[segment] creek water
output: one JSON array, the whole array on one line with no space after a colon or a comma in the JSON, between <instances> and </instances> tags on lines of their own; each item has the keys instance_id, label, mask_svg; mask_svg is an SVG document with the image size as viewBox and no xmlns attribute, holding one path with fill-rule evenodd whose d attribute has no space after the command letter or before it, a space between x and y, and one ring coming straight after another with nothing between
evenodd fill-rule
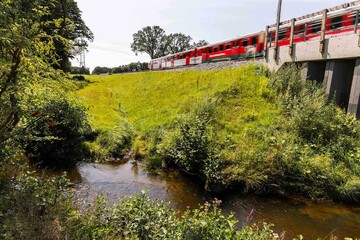
<instances>
[{"instance_id":1,"label":"creek water","mask_svg":"<svg viewBox=\"0 0 360 240\"><path fill-rule=\"evenodd\" d=\"M106 194L111 201L127 195L140 194L142 190L147 190L150 197L171 202L170 206L180 211L190 208L195 208L207 201L212 201L215 197L222 200L221 208L224 214L234 213L235 217L239 220L239 226L244 225L249 218L253 222L260 222L265 221L275 224L274 230L280 234L285 231L286 239L291 239L300 234L306 239L329 239L333 235L341 239L345 237L360 238L360 206L353 206L330 203L317 204L305 199L282 199L271 197L260 197L256 195L243 195L237 194L213 196L207 193L199 182L181 174L172 172L159 174L146 173L139 164L129 161L123 163L109 164L80 163L67 172L70 178L75 184L77 192L83 197L92 198L99 193Z\"/></svg>"}]
</instances>

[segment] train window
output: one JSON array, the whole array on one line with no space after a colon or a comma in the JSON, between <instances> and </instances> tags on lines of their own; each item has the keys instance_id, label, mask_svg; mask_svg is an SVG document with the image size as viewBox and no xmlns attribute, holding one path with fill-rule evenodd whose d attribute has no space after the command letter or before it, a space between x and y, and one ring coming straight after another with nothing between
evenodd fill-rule
<instances>
[{"instance_id":1,"label":"train window","mask_svg":"<svg viewBox=\"0 0 360 240\"><path fill-rule=\"evenodd\" d=\"M240 46L241 41L239 39L237 42L237 46Z\"/></svg>"},{"instance_id":2,"label":"train window","mask_svg":"<svg viewBox=\"0 0 360 240\"><path fill-rule=\"evenodd\" d=\"M208 49L208 53L212 53L212 47L209 47Z\"/></svg>"},{"instance_id":3,"label":"train window","mask_svg":"<svg viewBox=\"0 0 360 240\"><path fill-rule=\"evenodd\" d=\"M342 26L342 16L337 16L339 17L335 17L331 19L331 22L330 29L334 29L339 28Z\"/></svg>"},{"instance_id":4,"label":"train window","mask_svg":"<svg viewBox=\"0 0 360 240\"><path fill-rule=\"evenodd\" d=\"M218 48L216 47L214 47L214 53L218 51Z\"/></svg>"},{"instance_id":5,"label":"train window","mask_svg":"<svg viewBox=\"0 0 360 240\"><path fill-rule=\"evenodd\" d=\"M224 49L224 45L222 44L220 45L219 46L219 51L223 51Z\"/></svg>"},{"instance_id":6,"label":"train window","mask_svg":"<svg viewBox=\"0 0 360 240\"><path fill-rule=\"evenodd\" d=\"M231 45L232 44L228 43L226 45L226 49L230 49Z\"/></svg>"},{"instance_id":7,"label":"train window","mask_svg":"<svg viewBox=\"0 0 360 240\"><path fill-rule=\"evenodd\" d=\"M316 22L313 22L310 24L311 28L311 33L316 33L320 31L321 31L321 24L320 22L314 23Z\"/></svg>"},{"instance_id":8,"label":"train window","mask_svg":"<svg viewBox=\"0 0 360 240\"><path fill-rule=\"evenodd\" d=\"M232 45L233 48L235 48L239 45L237 45L237 41L234 41Z\"/></svg>"},{"instance_id":9,"label":"train window","mask_svg":"<svg viewBox=\"0 0 360 240\"><path fill-rule=\"evenodd\" d=\"M248 40L247 39L243 39L242 42L242 46L245 47L248 45Z\"/></svg>"},{"instance_id":10,"label":"train window","mask_svg":"<svg viewBox=\"0 0 360 240\"><path fill-rule=\"evenodd\" d=\"M285 37L285 32L280 32L278 38L280 40L284 39Z\"/></svg>"},{"instance_id":11,"label":"train window","mask_svg":"<svg viewBox=\"0 0 360 240\"><path fill-rule=\"evenodd\" d=\"M255 37L252 37L251 41L251 45L253 45L257 44L257 37L253 36Z\"/></svg>"},{"instance_id":12,"label":"train window","mask_svg":"<svg viewBox=\"0 0 360 240\"><path fill-rule=\"evenodd\" d=\"M300 34L304 32L304 28L305 28L304 24L300 25L295 26L294 34L297 35L295 34Z\"/></svg>"}]
</instances>

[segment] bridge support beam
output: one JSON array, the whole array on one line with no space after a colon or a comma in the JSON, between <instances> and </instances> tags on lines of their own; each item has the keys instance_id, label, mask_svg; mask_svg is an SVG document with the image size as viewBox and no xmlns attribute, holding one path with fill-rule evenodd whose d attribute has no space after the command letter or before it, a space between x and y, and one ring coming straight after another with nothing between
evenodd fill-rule
<instances>
[{"instance_id":1,"label":"bridge support beam","mask_svg":"<svg viewBox=\"0 0 360 240\"><path fill-rule=\"evenodd\" d=\"M331 60L326 63L324 79L324 84L326 84L326 94L328 95L329 99L335 101L336 104L346 109L348 108L349 99L350 95L351 85L353 77L355 62L355 60Z\"/></svg>"},{"instance_id":2,"label":"bridge support beam","mask_svg":"<svg viewBox=\"0 0 360 240\"><path fill-rule=\"evenodd\" d=\"M347 111L352 114L353 114L358 118L360 118L360 58L356 59L356 60L353 77L351 89L349 102Z\"/></svg>"},{"instance_id":3,"label":"bridge support beam","mask_svg":"<svg viewBox=\"0 0 360 240\"><path fill-rule=\"evenodd\" d=\"M303 63L301 70L301 75L303 80L315 80L319 83L322 83L324 79L325 68L326 66L326 61L311 61Z\"/></svg>"}]
</instances>

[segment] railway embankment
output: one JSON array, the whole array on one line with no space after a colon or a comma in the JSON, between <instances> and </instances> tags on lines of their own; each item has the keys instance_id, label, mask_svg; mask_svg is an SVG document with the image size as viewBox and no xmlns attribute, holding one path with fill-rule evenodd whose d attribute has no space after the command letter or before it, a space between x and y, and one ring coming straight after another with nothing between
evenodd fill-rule
<instances>
[{"instance_id":1,"label":"railway embankment","mask_svg":"<svg viewBox=\"0 0 360 240\"><path fill-rule=\"evenodd\" d=\"M92 117L91 124L98 133L97 140L88 143L95 160L102 161L110 158L115 159L130 151L136 159L140 160L150 169L176 168L203 180L205 188L210 191L220 191L251 192L282 195L301 194L316 200L331 200L347 202L358 202L360 198L360 126L359 121L328 101L322 88L315 83L302 81L296 69L286 69L272 75L258 65L248 65L243 67L203 71L167 71L132 74L87 77L91 83L78 92Z\"/></svg>"},{"instance_id":2,"label":"railway embankment","mask_svg":"<svg viewBox=\"0 0 360 240\"><path fill-rule=\"evenodd\" d=\"M192 65L184 66L176 68L161 70L162 71L185 71L189 70L194 71L200 71L219 70L231 68L238 68L238 67L247 65L252 64L261 64L265 61L261 58L256 58L258 59L238 60L220 61L216 62L212 62L204 63L196 65Z\"/></svg>"}]
</instances>

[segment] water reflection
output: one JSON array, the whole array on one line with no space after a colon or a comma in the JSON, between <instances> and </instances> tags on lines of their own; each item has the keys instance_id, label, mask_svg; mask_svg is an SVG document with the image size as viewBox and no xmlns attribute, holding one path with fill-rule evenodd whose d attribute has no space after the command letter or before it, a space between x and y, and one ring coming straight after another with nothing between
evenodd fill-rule
<instances>
[{"instance_id":1,"label":"water reflection","mask_svg":"<svg viewBox=\"0 0 360 240\"><path fill-rule=\"evenodd\" d=\"M116 164L82 164L78 165L78 170L83 180L79 187L81 191L82 185L86 185L87 195L92 196L98 193L103 193L107 195L110 200L114 201L118 198L128 195L140 194L142 190L146 189L150 197L159 199L171 202L170 206L180 210L184 210L188 208L194 208L213 198L205 192L199 184L196 184L178 173L170 172L163 174L153 174L142 171L140 166L127 162L128 163Z\"/></svg>"},{"instance_id":2,"label":"water reflection","mask_svg":"<svg viewBox=\"0 0 360 240\"><path fill-rule=\"evenodd\" d=\"M265 221L274 223L276 231L280 233L286 229L286 235L289 239L301 233L305 239L329 238L331 234L335 235L341 238L350 237L360 237L360 208L355 206L349 206L328 203L324 204L316 204L310 201L302 199L298 199L286 200L268 197L261 197L254 195L238 196L240 195L215 196L211 196L203 190L202 186L196 182L196 180L185 177L178 173L171 172L162 174L151 174L143 171L140 165L129 162L119 164L100 164L86 163L80 164L74 169L69 172L71 178L74 182L78 182L77 186L78 192L91 197L99 193L103 193L107 194L110 200L114 201L118 198L128 195L140 194L143 189L147 189L150 197L172 202L170 206L182 211L188 208L194 208L216 197L223 201L222 206L223 212L226 214L234 212L241 225L245 224L250 212L253 210L252 221L259 222Z\"/></svg>"}]
</instances>

